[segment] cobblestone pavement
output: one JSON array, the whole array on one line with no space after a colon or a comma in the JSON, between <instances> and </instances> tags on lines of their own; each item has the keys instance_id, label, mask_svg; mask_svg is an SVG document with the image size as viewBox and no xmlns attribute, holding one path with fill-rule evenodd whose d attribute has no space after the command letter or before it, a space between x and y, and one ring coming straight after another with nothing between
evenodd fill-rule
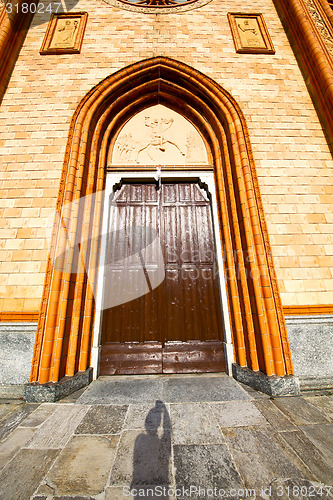
<instances>
[{"instance_id":1,"label":"cobblestone pavement","mask_svg":"<svg viewBox=\"0 0 333 500\"><path fill-rule=\"evenodd\" d=\"M241 384L224 374L174 376L102 377L88 387L56 403L33 404L3 401L0 408L0 500L94 499L105 500L152 498L184 499L191 498L246 499L333 499L333 453L333 395L328 391L305 393L300 397L271 398Z\"/></svg>"}]
</instances>

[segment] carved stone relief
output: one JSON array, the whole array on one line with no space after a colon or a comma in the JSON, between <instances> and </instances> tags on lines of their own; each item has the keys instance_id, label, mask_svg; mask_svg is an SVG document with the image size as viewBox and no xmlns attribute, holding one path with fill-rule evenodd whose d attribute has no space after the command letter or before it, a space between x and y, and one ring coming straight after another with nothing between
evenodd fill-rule
<instances>
[{"instance_id":1,"label":"carved stone relief","mask_svg":"<svg viewBox=\"0 0 333 500\"><path fill-rule=\"evenodd\" d=\"M258 13L228 13L228 17L236 52L241 53L261 53L274 54L275 52L273 44L269 34L262 14Z\"/></svg>"},{"instance_id":2,"label":"carved stone relief","mask_svg":"<svg viewBox=\"0 0 333 500\"><path fill-rule=\"evenodd\" d=\"M243 47L258 47L265 48L266 46L262 36L261 35L260 30L258 24L258 20L255 18L239 17L236 22L238 30L241 41Z\"/></svg>"},{"instance_id":3,"label":"carved stone relief","mask_svg":"<svg viewBox=\"0 0 333 500\"><path fill-rule=\"evenodd\" d=\"M319 10L313 0L305 0L306 5L311 15L316 26L322 37L329 52L332 57L333 55L333 31L328 27Z\"/></svg>"},{"instance_id":4,"label":"carved stone relief","mask_svg":"<svg viewBox=\"0 0 333 500\"><path fill-rule=\"evenodd\" d=\"M56 27L50 46L50 48L74 48L74 44L76 35L78 30L79 18L63 18L58 20Z\"/></svg>"},{"instance_id":5,"label":"carved stone relief","mask_svg":"<svg viewBox=\"0 0 333 500\"><path fill-rule=\"evenodd\" d=\"M87 13L83 12L78 12L74 13L70 13L56 14L52 14L47 29L40 52L41 55L54 54L71 54L80 53L87 19Z\"/></svg>"},{"instance_id":6,"label":"carved stone relief","mask_svg":"<svg viewBox=\"0 0 333 500\"><path fill-rule=\"evenodd\" d=\"M109 163L116 165L124 164L155 165L159 164L164 165L208 164L208 159L203 140L194 126L179 114L162 105L156 105L139 113L127 122L117 137Z\"/></svg>"},{"instance_id":7,"label":"carved stone relief","mask_svg":"<svg viewBox=\"0 0 333 500\"><path fill-rule=\"evenodd\" d=\"M186 12L193 9L199 8L207 4L213 0L199 0L179 3L178 5L173 4L170 8L170 5L162 6L158 6L154 8L153 2L149 2L151 6L147 6L147 1L142 2L134 0L133 3L130 1L108 0L102 0L107 4L109 4L118 9L119 8L142 14L152 14L152 11L158 10L158 15L165 15L177 13L182 12Z\"/></svg>"}]
</instances>

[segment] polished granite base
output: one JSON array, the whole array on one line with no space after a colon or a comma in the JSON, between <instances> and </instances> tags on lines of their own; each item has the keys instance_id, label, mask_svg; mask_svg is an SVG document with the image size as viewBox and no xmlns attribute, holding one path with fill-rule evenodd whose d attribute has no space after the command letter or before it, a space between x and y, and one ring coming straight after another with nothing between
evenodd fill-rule
<instances>
[{"instance_id":1,"label":"polished granite base","mask_svg":"<svg viewBox=\"0 0 333 500\"><path fill-rule=\"evenodd\" d=\"M54 402L88 385L92 380L92 367L83 372L78 372L72 377L65 377L58 381L60 382L43 384L35 383L28 384L25 386L24 399L28 402Z\"/></svg>"},{"instance_id":2,"label":"polished granite base","mask_svg":"<svg viewBox=\"0 0 333 500\"><path fill-rule=\"evenodd\" d=\"M246 367L242 367L234 362L232 368L232 372L235 379L255 389L271 396L296 395L300 395L300 388L299 379L294 376L286 376L282 377L276 376L268 376L260 371L255 372Z\"/></svg>"}]
</instances>

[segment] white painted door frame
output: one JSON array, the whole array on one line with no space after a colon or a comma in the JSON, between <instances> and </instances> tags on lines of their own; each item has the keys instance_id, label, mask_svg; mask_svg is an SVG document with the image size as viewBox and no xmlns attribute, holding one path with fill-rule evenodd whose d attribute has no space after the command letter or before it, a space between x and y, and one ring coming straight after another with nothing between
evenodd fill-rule
<instances>
[{"instance_id":1,"label":"white painted door frame","mask_svg":"<svg viewBox=\"0 0 333 500\"><path fill-rule=\"evenodd\" d=\"M131 180L136 180L140 182L158 181L159 179L168 180L176 182L185 181L197 181L205 184L211 197L211 201L216 250L217 263L219 282L223 329L224 337L223 343L224 349L226 373L232 377L232 365L234 358L230 320L226 288L222 248L220 234L216 192L213 172L203 171L181 171L177 172L169 171L161 171L158 169L157 174L153 171L107 173L104 202L100 256L96 297L96 305L93 338L91 366L93 367L93 376L95 380L99 376L99 371L101 343L102 309L104 290L105 267L110 210L110 204L114 191L114 187L122 181Z\"/></svg>"}]
</instances>

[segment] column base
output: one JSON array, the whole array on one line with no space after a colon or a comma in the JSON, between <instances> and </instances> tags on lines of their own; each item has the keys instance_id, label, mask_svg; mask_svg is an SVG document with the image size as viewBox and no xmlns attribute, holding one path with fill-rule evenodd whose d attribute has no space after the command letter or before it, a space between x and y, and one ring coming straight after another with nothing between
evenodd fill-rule
<instances>
[{"instance_id":1,"label":"column base","mask_svg":"<svg viewBox=\"0 0 333 500\"><path fill-rule=\"evenodd\" d=\"M290 395L295 396L300 395L300 386L298 378L290 375L281 377L279 376L268 376L261 371L253 371L247 367L243 367L233 362L232 369L233 377L238 381L247 385L257 390L272 396L281 396Z\"/></svg>"},{"instance_id":2,"label":"column base","mask_svg":"<svg viewBox=\"0 0 333 500\"><path fill-rule=\"evenodd\" d=\"M90 384L92 380L93 369L90 366L86 371L77 373L71 377L66 376L59 380L58 382L42 384L36 383L27 384L25 387L24 396L25 401L38 403L45 402L54 402Z\"/></svg>"}]
</instances>

